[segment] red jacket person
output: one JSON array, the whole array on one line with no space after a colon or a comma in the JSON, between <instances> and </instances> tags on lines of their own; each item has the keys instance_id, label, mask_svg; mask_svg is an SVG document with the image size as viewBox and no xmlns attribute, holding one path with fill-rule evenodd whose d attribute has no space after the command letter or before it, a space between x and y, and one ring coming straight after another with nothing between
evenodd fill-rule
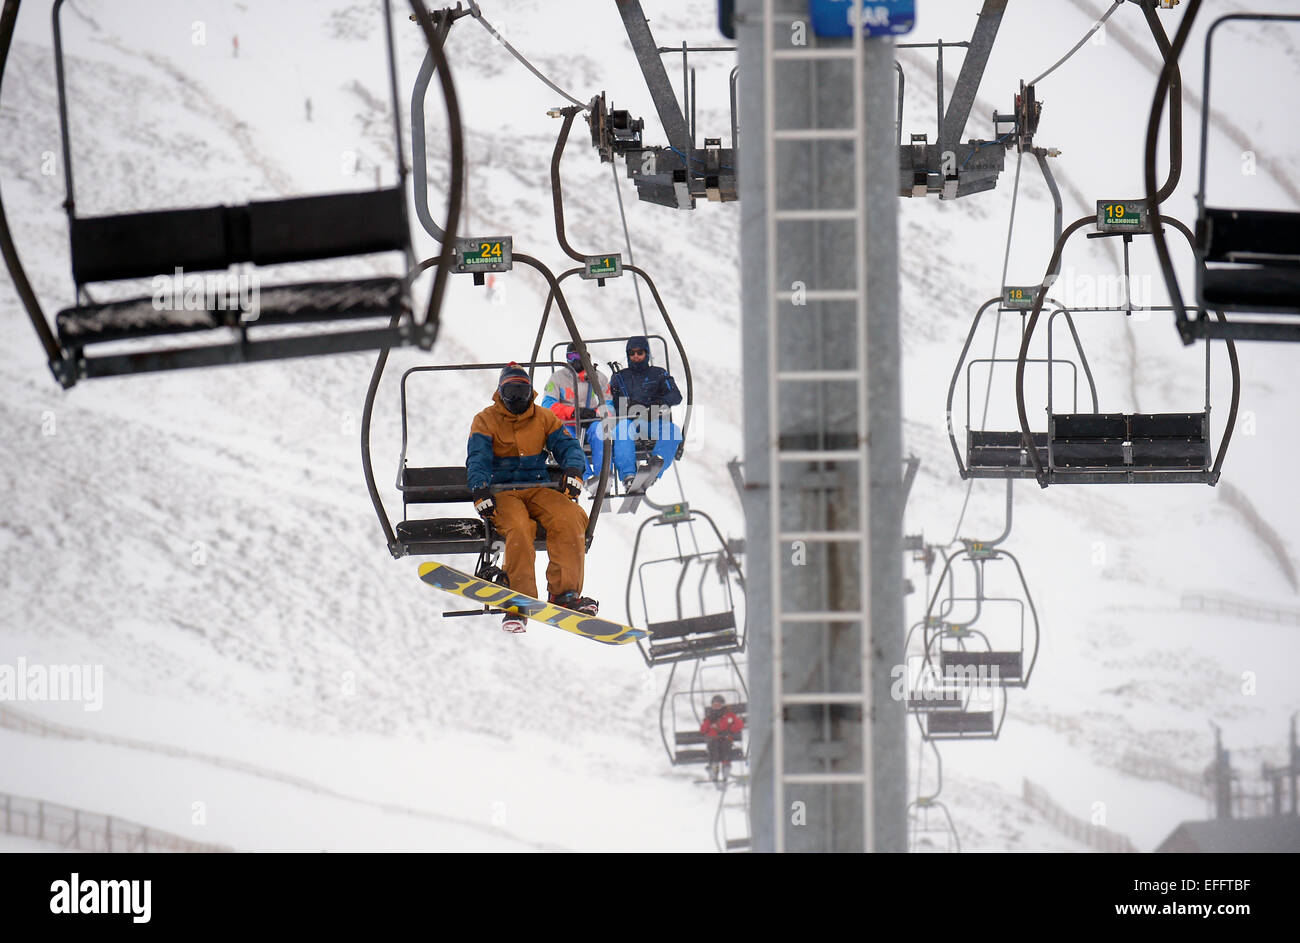
<instances>
[{"instance_id":1,"label":"red jacket person","mask_svg":"<svg viewBox=\"0 0 1300 943\"><path fill-rule=\"evenodd\" d=\"M729 767L731 760L731 743L738 739L744 726L743 720L725 704L725 699L720 695L715 695L700 727L700 732L706 735L710 768Z\"/></svg>"}]
</instances>

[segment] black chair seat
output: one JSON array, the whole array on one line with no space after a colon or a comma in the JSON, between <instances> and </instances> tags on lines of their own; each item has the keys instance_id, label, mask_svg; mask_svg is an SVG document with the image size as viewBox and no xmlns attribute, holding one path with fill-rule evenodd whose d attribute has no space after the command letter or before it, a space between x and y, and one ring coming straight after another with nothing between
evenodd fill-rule
<instances>
[{"instance_id":1,"label":"black chair seat","mask_svg":"<svg viewBox=\"0 0 1300 943\"><path fill-rule=\"evenodd\" d=\"M487 536L484 522L479 518L450 518L427 520L401 521L395 527L396 536L410 553L429 554L479 553L487 544Z\"/></svg>"},{"instance_id":2,"label":"black chair seat","mask_svg":"<svg viewBox=\"0 0 1300 943\"><path fill-rule=\"evenodd\" d=\"M945 650L940 653L940 671L946 682L979 684L997 682L1002 684L1018 682L1023 679L1023 660L1021 652L977 651L963 651ZM993 674L995 669L997 673L995 680Z\"/></svg>"},{"instance_id":3,"label":"black chair seat","mask_svg":"<svg viewBox=\"0 0 1300 943\"><path fill-rule=\"evenodd\" d=\"M1258 265L1240 265L1236 266L1205 268L1201 273L1199 302L1202 307L1213 310L1262 311L1300 314L1300 268L1267 267Z\"/></svg>"},{"instance_id":4,"label":"black chair seat","mask_svg":"<svg viewBox=\"0 0 1300 943\"><path fill-rule=\"evenodd\" d=\"M968 430L968 468L1011 468L1032 467L1032 461L1022 443L1022 434L1018 431L1009 432ZM1032 433L1031 438L1042 463L1047 464L1048 433Z\"/></svg>"},{"instance_id":5,"label":"black chair seat","mask_svg":"<svg viewBox=\"0 0 1300 943\"><path fill-rule=\"evenodd\" d=\"M1295 264L1300 261L1300 212L1206 207L1202 218L1198 223L1198 244L1205 259L1212 262L1275 262Z\"/></svg>"},{"instance_id":6,"label":"black chair seat","mask_svg":"<svg viewBox=\"0 0 1300 943\"><path fill-rule=\"evenodd\" d=\"M657 642L652 635L650 646L650 657L652 661L658 661L672 656L689 657L702 657L706 655L738 650L739 646L738 636L733 629L722 633L678 639L666 642Z\"/></svg>"},{"instance_id":7,"label":"black chair seat","mask_svg":"<svg viewBox=\"0 0 1300 943\"><path fill-rule=\"evenodd\" d=\"M390 318L406 307L403 280L395 278L308 283L263 287L258 292L259 307L256 318L245 323L249 327L357 318ZM56 320L60 340L72 347L81 347L87 344L205 330L240 325L241 311L206 306L200 310L159 309L151 296L103 304L70 308L58 313Z\"/></svg>"},{"instance_id":8,"label":"black chair seat","mask_svg":"<svg viewBox=\"0 0 1300 943\"><path fill-rule=\"evenodd\" d=\"M403 467L399 487L406 503L467 503L473 500L467 481L466 466L460 465L443 467Z\"/></svg>"},{"instance_id":9,"label":"black chair seat","mask_svg":"<svg viewBox=\"0 0 1300 943\"><path fill-rule=\"evenodd\" d=\"M656 639L679 638L687 635L717 633L736 628L735 612L728 612L654 623L647 627Z\"/></svg>"},{"instance_id":10,"label":"black chair seat","mask_svg":"<svg viewBox=\"0 0 1300 943\"><path fill-rule=\"evenodd\" d=\"M993 711L936 711L927 714L927 733L931 738L992 735L995 728Z\"/></svg>"},{"instance_id":11,"label":"black chair seat","mask_svg":"<svg viewBox=\"0 0 1300 943\"><path fill-rule=\"evenodd\" d=\"M927 713L935 711L960 711L964 709L964 700L960 689L954 687L925 692L912 692L908 695L906 709L912 713Z\"/></svg>"},{"instance_id":12,"label":"black chair seat","mask_svg":"<svg viewBox=\"0 0 1300 943\"><path fill-rule=\"evenodd\" d=\"M409 244L405 193L399 187L382 190L317 195L254 202L244 206L217 206L78 218L71 222L71 240L74 278L78 284L170 274L178 267L188 272L221 270L242 262L266 265L406 250Z\"/></svg>"},{"instance_id":13,"label":"black chair seat","mask_svg":"<svg viewBox=\"0 0 1300 943\"><path fill-rule=\"evenodd\" d=\"M1207 207L1198 225L1198 256L1202 264L1198 274L1198 302L1204 309L1292 313L1300 314L1300 213L1287 211L1239 210Z\"/></svg>"},{"instance_id":14,"label":"black chair seat","mask_svg":"<svg viewBox=\"0 0 1300 943\"><path fill-rule=\"evenodd\" d=\"M479 553L491 546L482 518L446 518L402 521L395 526L395 534L409 553L422 554L432 554ZM546 533L544 528L538 523L534 545L536 550L546 551Z\"/></svg>"},{"instance_id":15,"label":"black chair seat","mask_svg":"<svg viewBox=\"0 0 1300 943\"><path fill-rule=\"evenodd\" d=\"M1177 413L1173 414L1056 414L1051 417L1051 466L1056 469L1154 470L1207 469L1211 463L1211 445L1208 435L1208 418L1206 413Z\"/></svg>"},{"instance_id":16,"label":"black chair seat","mask_svg":"<svg viewBox=\"0 0 1300 943\"><path fill-rule=\"evenodd\" d=\"M708 763L709 759L707 750L686 750L684 751L678 751L675 755L675 764L680 765L703 764Z\"/></svg>"}]
</instances>

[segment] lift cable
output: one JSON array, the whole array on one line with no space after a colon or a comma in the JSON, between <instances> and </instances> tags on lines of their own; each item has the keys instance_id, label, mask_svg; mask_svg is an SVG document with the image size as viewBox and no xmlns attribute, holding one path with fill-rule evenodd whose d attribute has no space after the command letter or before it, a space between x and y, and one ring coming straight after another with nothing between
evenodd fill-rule
<instances>
[{"instance_id":1,"label":"lift cable","mask_svg":"<svg viewBox=\"0 0 1300 943\"><path fill-rule=\"evenodd\" d=\"M554 91L562 96L572 103L586 110L590 110L590 104L582 102L564 90L535 67L498 32L482 14L478 4L475 0L469 0L470 13L510 54L539 79Z\"/></svg>"},{"instance_id":2,"label":"lift cable","mask_svg":"<svg viewBox=\"0 0 1300 943\"><path fill-rule=\"evenodd\" d=\"M1084 44L1101 28L1112 14L1123 4L1124 0L1116 0L1113 4L1069 52L1043 73L1026 84L1032 87L1056 70L1081 49Z\"/></svg>"}]
</instances>

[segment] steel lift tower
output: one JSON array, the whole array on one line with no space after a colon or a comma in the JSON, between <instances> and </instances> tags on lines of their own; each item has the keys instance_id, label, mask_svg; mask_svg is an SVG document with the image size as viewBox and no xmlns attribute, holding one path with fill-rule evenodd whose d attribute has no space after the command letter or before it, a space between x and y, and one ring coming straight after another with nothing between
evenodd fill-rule
<instances>
[{"instance_id":1,"label":"steel lift tower","mask_svg":"<svg viewBox=\"0 0 1300 943\"><path fill-rule=\"evenodd\" d=\"M736 23L740 62L740 122L749 143L740 150L745 501L750 555L751 821L754 851L905 851L905 705L890 698L891 668L903 664L902 485L897 219L899 153L897 141L895 47L892 38L826 39L813 35L808 0L737 0ZM861 24L880 6L853 0Z\"/></svg>"}]
</instances>

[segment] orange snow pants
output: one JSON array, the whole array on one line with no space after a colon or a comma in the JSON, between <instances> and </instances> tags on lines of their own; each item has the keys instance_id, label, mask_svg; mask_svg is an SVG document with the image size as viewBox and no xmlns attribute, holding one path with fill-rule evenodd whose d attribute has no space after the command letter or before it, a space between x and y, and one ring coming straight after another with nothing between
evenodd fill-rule
<instances>
[{"instance_id":1,"label":"orange snow pants","mask_svg":"<svg viewBox=\"0 0 1300 943\"><path fill-rule=\"evenodd\" d=\"M504 566L512 590L539 599L536 583L534 542L538 523L545 529L548 555L547 578L548 591L554 595L570 591L581 594L584 578L586 512L575 502L556 490L547 488L531 488L497 493L494 497L496 509L492 522L505 541Z\"/></svg>"}]
</instances>

